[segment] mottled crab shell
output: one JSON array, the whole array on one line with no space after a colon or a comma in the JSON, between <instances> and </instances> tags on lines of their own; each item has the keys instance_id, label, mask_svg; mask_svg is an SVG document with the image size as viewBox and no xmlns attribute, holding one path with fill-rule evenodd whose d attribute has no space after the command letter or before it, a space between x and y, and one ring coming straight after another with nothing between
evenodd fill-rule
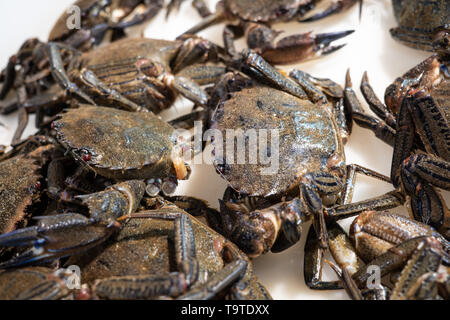
<instances>
[{"instance_id":1,"label":"mottled crab shell","mask_svg":"<svg viewBox=\"0 0 450 320\"><path fill-rule=\"evenodd\" d=\"M447 0L392 0L395 17L398 23L404 28L416 31L432 31L437 28L446 26L450 28L450 2Z\"/></svg>"},{"instance_id":2,"label":"mottled crab shell","mask_svg":"<svg viewBox=\"0 0 450 320\"><path fill-rule=\"evenodd\" d=\"M72 257L68 263L80 266L82 270L83 282L92 284L95 280L118 276L132 276L162 274L173 272L176 265L173 243L174 239L174 222L157 219L131 219L123 227L117 237L109 240L104 244L94 248L81 255ZM193 289L203 285L209 276L221 270L228 261L224 261L222 254L224 243L235 250L239 250L236 246L219 234L182 210L174 206L157 209L162 213L172 214L177 213L186 214L192 222L200 276L198 281L194 284ZM248 268L251 280L247 289L251 299L265 299L270 298L267 291L253 273L252 264L248 260Z\"/></svg>"},{"instance_id":3,"label":"mottled crab shell","mask_svg":"<svg viewBox=\"0 0 450 320\"><path fill-rule=\"evenodd\" d=\"M26 157L22 154L13 158L0 162L0 234L10 232L16 229L19 225L24 220L27 215L27 208L33 204L39 187L39 181L42 178L38 171L39 167L35 159Z\"/></svg>"},{"instance_id":4,"label":"mottled crab shell","mask_svg":"<svg viewBox=\"0 0 450 320\"><path fill-rule=\"evenodd\" d=\"M314 172L327 172L340 166L344 171L345 158L342 139L337 133L337 126L333 116L324 105L317 105L307 100L303 100L279 90L263 86L258 86L233 93L231 98L221 103L213 118L213 128L220 130L223 136L223 153L221 157L217 149L220 145L216 136L213 143L216 169L229 183L236 190L249 196L261 196L282 195L298 186L301 180L306 174ZM260 148L265 146L257 141L257 149L249 148L249 142L245 147L246 156L245 164L237 164L237 156L243 152L236 150L238 140L235 141L234 163L227 163L227 133L229 129L250 133L249 129L255 129L259 139L264 132L259 129L268 129L267 150ZM270 130L274 130L279 133L278 154L273 153L277 151L276 144L271 145L272 137ZM267 161L265 165L261 160L260 149L262 154L274 159L272 165ZM250 164L249 151L257 157L257 163Z\"/></svg>"},{"instance_id":5,"label":"mottled crab shell","mask_svg":"<svg viewBox=\"0 0 450 320\"><path fill-rule=\"evenodd\" d=\"M225 6L233 15L237 16L243 20L257 22L286 21L291 19L297 13L297 9L312 2L312 0L236 0L225 0Z\"/></svg>"},{"instance_id":6,"label":"mottled crab shell","mask_svg":"<svg viewBox=\"0 0 450 320\"><path fill-rule=\"evenodd\" d=\"M105 177L117 180L142 179L166 177L175 172L172 157L176 138L172 127L151 113L134 113L110 108L82 105L77 109L70 109L53 123L53 128L57 131L57 140L77 158L85 163L95 172Z\"/></svg>"}]
</instances>

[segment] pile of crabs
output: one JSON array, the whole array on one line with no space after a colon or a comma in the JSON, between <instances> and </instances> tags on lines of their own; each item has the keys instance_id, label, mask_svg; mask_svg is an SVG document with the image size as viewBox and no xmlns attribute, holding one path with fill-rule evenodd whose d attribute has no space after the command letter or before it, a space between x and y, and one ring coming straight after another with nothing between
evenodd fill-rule
<instances>
[{"instance_id":1,"label":"pile of crabs","mask_svg":"<svg viewBox=\"0 0 450 320\"><path fill-rule=\"evenodd\" d=\"M443 0L392 0L398 25L390 34L403 44L432 52L430 57L397 79L386 91L385 104L376 97L365 74L361 84L362 93L375 116L366 113L352 88L349 73L344 88L330 79L320 79L300 70L280 72L275 65L302 61L331 53L341 48L331 44L353 31L320 34L304 33L277 39L279 32L270 28L273 23L296 20L304 22L318 20L352 7L359 0L335 0L325 11L311 14L319 0L220 0L213 14L202 0L191 1L204 20L172 41L127 37L127 28L148 22L163 9L169 11L180 6L183 0L173 0L167 5L161 0L80 0L75 3L81 10L81 29L68 29L66 12L55 24L46 43L31 38L12 56L0 76L0 114L17 113L19 123L10 147L0 147L0 299L271 299L270 294L254 274L251 260L270 251L280 252L299 242L304 226L309 226L304 253L304 278L309 288L323 290L344 289L352 299L449 299L450 214L440 190L450 190L450 2ZM227 164L227 155L214 150L224 142L214 137L211 141L216 172L229 183L218 210L209 207L205 201L187 196L173 196L180 180L187 180L192 172L183 155L193 148L190 140L181 144L176 129L191 129L195 121L201 121L204 128L219 131L273 129L280 130L279 167L277 174L263 174L263 164ZM344 146L351 132L353 122L374 132L377 137L394 148L390 177L345 161ZM357 173L393 184L394 191L358 202L351 201ZM157 115L172 106L179 95L195 103L192 112L167 122ZM225 21L223 47L196 35L199 31ZM22 137L30 113L36 114L37 133L27 138ZM322 264L328 263L339 277L337 281L322 281ZM80 286L69 286L73 275L66 266L79 266L82 275ZM406 204L412 218L386 211ZM382 282L368 287L374 266L378 267ZM339 226L338 220L355 217L348 234ZM245 35L248 48L239 53L233 41ZM334 261L323 258L328 251Z\"/></svg>"}]
</instances>

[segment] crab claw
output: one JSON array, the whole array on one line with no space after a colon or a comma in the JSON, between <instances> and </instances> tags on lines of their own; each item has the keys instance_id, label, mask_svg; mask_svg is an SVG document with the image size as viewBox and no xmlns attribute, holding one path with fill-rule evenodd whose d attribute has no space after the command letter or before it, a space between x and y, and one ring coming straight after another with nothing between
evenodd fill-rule
<instances>
[{"instance_id":1,"label":"crab claw","mask_svg":"<svg viewBox=\"0 0 450 320\"><path fill-rule=\"evenodd\" d=\"M349 30L345 31L319 34L314 37L315 42L317 46L317 52L321 52L322 56L323 55L329 54L338 50L346 45L347 44L344 44L336 46L330 46L330 44L334 41L338 40L347 36L353 33L355 31L353 30Z\"/></svg>"},{"instance_id":2,"label":"crab claw","mask_svg":"<svg viewBox=\"0 0 450 320\"><path fill-rule=\"evenodd\" d=\"M308 18L300 20L300 22L311 22L319 20L348 9L358 2L359 2L359 16L361 19L362 5L362 0L339 0L334 2L331 5L323 11L316 14Z\"/></svg>"},{"instance_id":3,"label":"crab claw","mask_svg":"<svg viewBox=\"0 0 450 320\"><path fill-rule=\"evenodd\" d=\"M255 49L264 59L273 64L288 64L313 59L336 51L345 46L346 45L330 46L332 42L352 34L355 30L348 30L337 32L325 33L314 35L310 32L303 34L294 35L283 38L273 45L264 46L260 49L256 48Z\"/></svg>"},{"instance_id":4,"label":"crab claw","mask_svg":"<svg viewBox=\"0 0 450 320\"><path fill-rule=\"evenodd\" d=\"M105 240L111 235L116 225L104 226L95 223L91 220L79 214L73 213L52 216L38 217L38 225L0 235L0 247L25 247L30 246L31 248L7 261L0 264L0 269L12 268L39 262L47 262L59 258L68 256L76 252L88 249Z\"/></svg>"}]
</instances>

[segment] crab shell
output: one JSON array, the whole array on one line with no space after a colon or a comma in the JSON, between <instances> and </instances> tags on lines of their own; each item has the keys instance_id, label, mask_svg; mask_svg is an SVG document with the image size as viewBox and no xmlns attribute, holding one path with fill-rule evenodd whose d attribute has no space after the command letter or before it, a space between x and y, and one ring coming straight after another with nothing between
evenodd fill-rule
<instances>
[{"instance_id":1,"label":"crab shell","mask_svg":"<svg viewBox=\"0 0 450 320\"><path fill-rule=\"evenodd\" d=\"M238 17L243 20L257 22L286 21L290 20L298 12L298 8L310 4L313 0L279 0L275 1L271 0L224 0L222 4L233 15Z\"/></svg>"},{"instance_id":2,"label":"crab shell","mask_svg":"<svg viewBox=\"0 0 450 320\"><path fill-rule=\"evenodd\" d=\"M132 276L162 274L167 274L173 271L173 266L177 264L174 260L175 252L172 244L174 240L174 225L173 221L154 219L131 219L125 224L116 238L79 256L73 256L67 263L81 266L82 282L92 284L95 280L118 276ZM192 286L195 288L205 283L209 276L221 270L228 261L224 261L222 254L224 246L230 247L234 250L239 250L236 246L202 223L179 208L171 206L159 209L163 213L184 213L192 221L200 275L199 280ZM268 299L267 290L259 282L252 270L252 265L250 260L247 272L251 272L250 281L248 288L253 299Z\"/></svg>"},{"instance_id":3,"label":"crab shell","mask_svg":"<svg viewBox=\"0 0 450 320\"><path fill-rule=\"evenodd\" d=\"M258 154L258 160L256 164L249 164L249 155L246 155L245 164L236 164L236 156L243 151L237 151L235 141L234 163L227 163L226 142L222 158L215 149L215 164L218 171L229 183L236 190L249 196L267 196L284 194L298 186L305 175L310 172L320 172L338 169L345 173L345 158L342 139L338 134L337 126L333 116L326 106L315 104L307 100L303 100L279 90L263 86L258 86L233 93L231 98L221 103L213 117L213 128L221 131L224 139L230 140L226 135L228 129L247 131L255 128L259 139L262 133L261 129L268 130L277 130L279 138L278 156L272 152L277 148L271 145L273 137L271 133L267 133L267 150L262 150L259 142L256 150L246 144L245 151ZM273 171L267 170L271 164L263 164L260 152L279 161L279 166ZM218 147L218 139L214 139L214 148ZM221 168L220 162L225 162Z\"/></svg>"},{"instance_id":4,"label":"crab shell","mask_svg":"<svg viewBox=\"0 0 450 320\"><path fill-rule=\"evenodd\" d=\"M395 18L401 27L408 29L427 32L432 31L440 27L449 26L450 20L450 4L448 0L392 0Z\"/></svg>"},{"instance_id":5,"label":"crab shell","mask_svg":"<svg viewBox=\"0 0 450 320\"><path fill-rule=\"evenodd\" d=\"M134 179L165 178L172 174L182 179L174 162L179 154L174 155L176 137L172 127L151 113L133 113L110 108L83 105L78 109L70 109L52 124L56 131L58 141L73 154L75 158L83 162L95 172L105 177L119 181Z\"/></svg>"},{"instance_id":6,"label":"crab shell","mask_svg":"<svg viewBox=\"0 0 450 320\"><path fill-rule=\"evenodd\" d=\"M28 214L27 209L37 200L40 187L40 181L42 177L39 172L40 167L37 161L32 157L28 157L24 155L20 155L4 161L0 163L0 234L10 232L23 225L26 217Z\"/></svg>"}]
</instances>

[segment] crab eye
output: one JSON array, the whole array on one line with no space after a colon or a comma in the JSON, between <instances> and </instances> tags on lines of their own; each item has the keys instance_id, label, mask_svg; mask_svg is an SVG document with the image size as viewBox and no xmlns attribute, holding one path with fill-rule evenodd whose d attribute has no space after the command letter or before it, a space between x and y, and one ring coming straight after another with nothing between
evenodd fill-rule
<instances>
[{"instance_id":1,"label":"crab eye","mask_svg":"<svg viewBox=\"0 0 450 320\"><path fill-rule=\"evenodd\" d=\"M81 153L81 159L85 162L87 162L91 160L92 159L92 155L87 151L83 150Z\"/></svg>"}]
</instances>

